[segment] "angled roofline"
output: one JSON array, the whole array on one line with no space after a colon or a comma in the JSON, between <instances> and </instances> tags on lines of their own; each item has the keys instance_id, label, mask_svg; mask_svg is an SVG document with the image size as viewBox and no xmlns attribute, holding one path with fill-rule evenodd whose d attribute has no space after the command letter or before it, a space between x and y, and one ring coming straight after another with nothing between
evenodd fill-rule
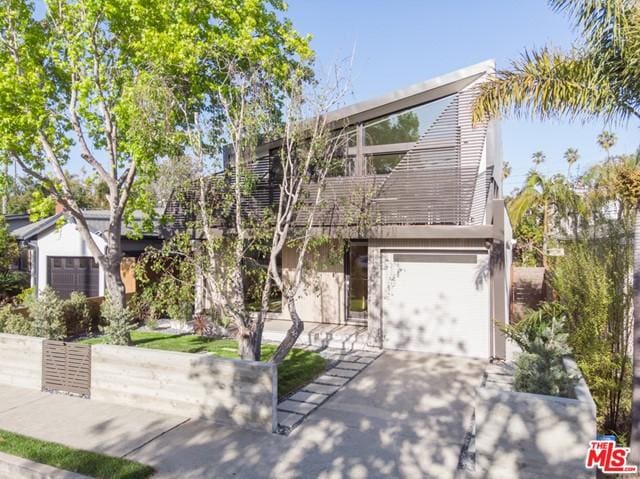
<instances>
[{"instance_id":1,"label":"angled roofline","mask_svg":"<svg viewBox=\"0 0 640 479\"><path fill-rule=\"evenodd\" d=\"M59 213L43 219L36 222L25 225L12 231L11 235L15 236L18 240L27 241L34 238L39 234L56 225L57 220L63 215Z\"/></svg>"},{"instance_id":2,"label":"angled roofline","mask_svg":"<svg viewBox=\"0 0 640 479\"><path fill-rule=\"evenodd\" d=\"M441 98L460 91L483 75L495 72L495 60L487 60L482 62L444 74L434 78L396 90L375 98L359 102L339 109L327 114L328 121L332 123L346 120L346 124L357 123L416 105Z\"/></svg>"},{"instance_id":3,"label":"angled roofline","mask_svg":"<svg viewBox=\"0 0 640 479\"><path fill-rule=\"evenodd\" d=\"M10 232L16 239L23 241L28 241L47 231L55 226L59 218L67 213L58 213L38 221L34 223L30 223L22 226ZM109 220L110 216L109 210L83 210L84 217L88 220ZM157 231L149 232L145 232L141 235L146 238L151 237L155 238L160 236L159 227ZM139 219L143 216L140 212L134 212L134 218ZM126 235L125 229L123 228L122 236L125 237ZM157 213L162 213L159 209Z\"/></svg>"},{"instance_id":4,"label":"angled roofline","mask_svg":"<svg viewBox=\"0 0 640 479\"><path fill-rule=\"evenodd\" d=\"M459 92L483 76L495 72L495 60L490 59L476 64L453 71L385 94L380 96L340 108L331 112L327 113L327 121L334 128L343 128L350 125L367 121L445 97ZM280 145L282 139L277 139L259 145L256 150L256 157L262 157L268 155L270 150Z\"/></svg>"}]
</instances>

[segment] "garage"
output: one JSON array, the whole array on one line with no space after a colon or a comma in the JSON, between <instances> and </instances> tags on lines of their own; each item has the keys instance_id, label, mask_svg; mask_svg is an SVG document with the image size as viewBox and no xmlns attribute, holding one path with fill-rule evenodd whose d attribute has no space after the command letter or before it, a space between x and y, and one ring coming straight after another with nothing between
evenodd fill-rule
<instances>
[{"instance_id":1,"label":"garage","mask_svg":"<svg viewBox=\"0 0 640 479\"><path fill-rule=\"evenodd\" d=\"M81 292L90 297L99 296L99 266L92 257L49 256L47 259L47 284L62 298L68 298L73 291Z\"/></svg>"},{"instance_id":2,"label":"garage","mask_svg":"<svg viewBox=\"0 0 640 479\"><path fill-rule=\"evenodd\" d=\"M384 252L382 256L383 268L382 290L383 330L383 344L386 349L394 349L485 358L490 357L490 292L488 268L488 256L486 250L472 251L442 251L438 252L406 251Z\"/></svg>"}]
</instances>

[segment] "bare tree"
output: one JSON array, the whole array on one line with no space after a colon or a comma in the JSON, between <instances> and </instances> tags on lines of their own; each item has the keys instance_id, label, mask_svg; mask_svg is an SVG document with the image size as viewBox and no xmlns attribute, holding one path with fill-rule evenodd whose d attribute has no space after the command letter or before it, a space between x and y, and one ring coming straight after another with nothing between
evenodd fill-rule
<instances>
[{"instance_id":1,"label":"bare tree","mask_svg":"<svg viewBox=\"0 0 640 479\"><path fill-rule=\"evenodd\" d=\"M303 74L292 76L280 96L274 96L269 79L262 69L239 69L230 61L227 82L218 92L223 115L219 118L194 118L188 131L192 152L202 173L192 193L191 203L198 237L197 254L192 259L198 262L198 269L205 281L208 296L232 319L237 331L240 356L244 359L259 360L263 329L274 291L279 291L293 324L271 359L278 364L284 359L304 328L303 320L297 312L296 301L303 278L307 256L315 239L322 235L317 225L317 218L324 206L323 193L327 174L339 161L347 143L340 125L329 123L327 113L338 105L348 90L349 83L337 72L328 85L308 82ZM246 295L247 272L255 263L255 250L267 261L259 281L259 299L256 311L250 311ZM285 276L279 269L277 260L286 248L294 248L298 254L295 264ZM257 149L271 138L272 149L258 158ZM225 161L210 162L212 151L225 151ZM272 201L261 200L261 193L269 194ZM222 138L227 148L220 148L221 142L211 138Z\"/></svg>"}]
</instances>

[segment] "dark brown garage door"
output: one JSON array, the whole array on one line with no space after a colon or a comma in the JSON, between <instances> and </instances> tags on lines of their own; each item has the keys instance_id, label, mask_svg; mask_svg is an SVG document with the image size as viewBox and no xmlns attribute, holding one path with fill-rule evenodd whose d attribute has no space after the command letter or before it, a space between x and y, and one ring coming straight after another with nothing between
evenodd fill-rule
<instances>
[{"instance_id":1,"label":"dark brown garage door","mask_svg":"<svg viewBox=\"0 0 640 479\"><path fill-rule=\"evenodd\" d=\"M97 263L90 257L48 257L48 268L47 281L48 285L52 287L61 298L68 298L72 291L77 291L82 292L89 297L99 296L99 268Z\"/></svg>"}]
</instances>

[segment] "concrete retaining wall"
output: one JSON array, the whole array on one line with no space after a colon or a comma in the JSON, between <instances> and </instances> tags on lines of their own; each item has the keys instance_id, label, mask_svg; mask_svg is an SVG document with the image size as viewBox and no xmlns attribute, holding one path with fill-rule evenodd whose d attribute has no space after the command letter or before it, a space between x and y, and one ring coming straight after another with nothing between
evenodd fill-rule
<instances>
[{"instance_id":1,"label":"concrete retaining wall","mask_svg":"<svg viewBox=\"0 0 640 479\"><path fill-rule=\"evenodd\" d=\"M19 387L41 390L42 386L42 357L43 339L41 338L0 333L0 384L4 384Z\"/></svg>"},{"instance_id":2,"label":"concrete retaining wall","mask_svg":"<svg viewBox=\"0 0 640 479\"><path fill-rule=\"evenodd\" d=\"M88 476L82 475L50 466L42 464L26 459L6 454L0 452L0 479L89 479Z\"/></svg>"},{"instance_id":3,"label":"concrete retaining wall","mask_svg":"<svg viewBox=\"0 0 640 479\"><path fill-rule=\"evenodd\" d=\"M195 354L106 345L94 345L92 349L91 394L92 399L189 417L201 417L243 426L262 428L273 431L277 424L277 370L275 365L264 363L218 358L208 354Z\"/></svg>"},{"instance_id":4,"label":"concrete retaining wall","mask_svg":"<svg viewBox=\"0 0 640 479\"><path fill-rule=\"evenodd\" d=\"M485 473L485 477L517 477L525 471L535 472L536 477L577 478L594 477L594 473L583 468L590 439L594 440L596 436L596 408L582 375L575 390L575 399L508 391L487 387L478 388L476 410L476 469ZM565 367L569 372L580 375L574 361L566 359Z\"/></svg>"}]
</instances>

